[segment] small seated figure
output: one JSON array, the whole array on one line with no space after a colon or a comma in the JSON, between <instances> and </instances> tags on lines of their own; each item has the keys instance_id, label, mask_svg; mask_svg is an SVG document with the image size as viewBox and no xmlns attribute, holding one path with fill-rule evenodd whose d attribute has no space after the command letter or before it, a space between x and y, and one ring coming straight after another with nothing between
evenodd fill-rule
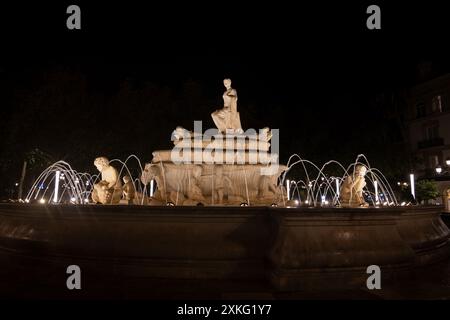
<instances>
[{"instance_id":1,"label":"small seated figure","mask_svg":"<svg viewBox=\"0 0 450 320\"><path fill-rule=\"evenodd\" d=\"M121 182L118 174L117 170L109 164L109 160L104 157L99 157L95 159L94 164L98 170L101 174L101 181L95 184L91 196L94 203L109 204L116 204L120 201L122 194Z\"/></svg>"},{"instance_id":2,"label":"small seated figure","mask_svg":"<svg viewBox=\"0 0 450 320\"><path fill-rule=\"evenodd\" d=\"M124 185L122 190L123 192L123 197L126 201L127 199L128 204L133 204L136 194L135 186L134 185L130 177L131 176L125 175L123 178Z\"/></svg>"},{"instance_id":3,"label":"small seated figure","mask_svg":"<svg viewBox=\"0 0 450 320\"><path fill-rule=\"evenodd\" d=\"M340 202L342 207L368 207L368 204L365 200L363 196L363 189L366 185L365 176L367 169L364 165L356 165L354 175L348 175L345 180L342 184L340 190Z\"/></svg>"}]
</instances>

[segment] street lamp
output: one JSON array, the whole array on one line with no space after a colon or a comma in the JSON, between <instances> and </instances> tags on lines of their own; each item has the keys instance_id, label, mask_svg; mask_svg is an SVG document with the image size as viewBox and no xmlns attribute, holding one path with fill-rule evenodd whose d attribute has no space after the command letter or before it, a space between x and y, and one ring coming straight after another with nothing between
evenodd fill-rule
<instances>
[{"instance_id":1,"label":"street lamp","mask_svg":"<svg viewBox=\"0 0 450 320\"><path fill-rule=\"evenodd\" d=\"M442 167L441 166L437 166L435 169L435 170L437 174L441 174L442 172Z\"/></svg>"},{"instance_id":2,"label":"street lamp","mask_svg":"<svg viewBox=\"0 0 450 320\"><path fill-rule=\"evenodd\" d=\"M446 161L446 165L450 167L450 158L447 158Z\"/></svg>"}]
</instances>

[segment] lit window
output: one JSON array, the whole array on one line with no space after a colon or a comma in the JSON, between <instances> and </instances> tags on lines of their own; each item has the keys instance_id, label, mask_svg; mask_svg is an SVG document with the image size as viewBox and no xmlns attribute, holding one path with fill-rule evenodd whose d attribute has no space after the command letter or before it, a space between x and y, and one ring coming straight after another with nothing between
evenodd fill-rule
<instances>
[{"instance_id":1,"label":"lit window","mask_svg":"<svg viewBox=\"0 0 450 320\"><path fill-rule=\"evenodd\" d=\"M442 112L442 99L441 95L437 95L433 97L432 102L432 112Z\"/></svg>"}]
</instances>

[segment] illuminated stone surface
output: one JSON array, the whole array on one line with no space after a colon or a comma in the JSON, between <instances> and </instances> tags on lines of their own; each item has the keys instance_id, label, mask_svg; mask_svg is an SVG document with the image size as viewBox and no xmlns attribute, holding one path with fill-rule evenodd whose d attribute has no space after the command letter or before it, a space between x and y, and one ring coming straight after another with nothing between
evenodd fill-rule
<instances>
[{"instance_id":1,"label":"illuminated stone surface","mask_svg":"<svg viewBox=\"0 0 450 320\"><path fill-rule=\"evenodd\" d=\"M99 172L101 173L101 181L94 185L92 193L92 199L94 203L109 204L118 204L122 196L122 184L120 180L119 175L117 171L114 167L109 164L109 160L104 157L100 157L95 159L94 164Z\"/></svg>"}]
</instances>

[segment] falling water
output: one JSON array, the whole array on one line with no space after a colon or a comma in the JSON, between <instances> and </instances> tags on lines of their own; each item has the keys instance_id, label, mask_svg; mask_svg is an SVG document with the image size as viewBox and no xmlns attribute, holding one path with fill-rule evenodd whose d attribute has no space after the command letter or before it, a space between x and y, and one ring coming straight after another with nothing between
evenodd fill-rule
<instances>
[{"instance_id":1,"label":"falling water","mask_svg":"<svg viewBox=\"0 0 450 320\"><path fill-rule=\"evenodd\" d=\"M342 183L347 177L355 174L355 169L358 164L367 167L366 180L366 185L363 192L369 203L374 206L388 206L399 205L392 188L381 171L371 166L366 156L361 154L356 157L355 161L346 167L336 160L331 160L325 163L320 167L308 160L301 158L298 154L294 154L288 159L287 168L279 178L280 197L277 202L287 206L287 199L294 199L305 205L312 206L340 206L339 190ZM94 184L100 179L99 174L80 173L75 170L66 161L58 161L53 164L43 171L33 184L28 193L24 202L88 204ZM147 186L142 184L140 178L144 170L142 163L136 155L131 155L123 161L119 159L110 160L110 164L120 164L119 177L126 175L130 176L137 193L141 195L140 204L143 206L145 197L150 197L151 190L147 190ZM247 175L245 168L243 168L247 205L250 205ZM301 168L301 177L287 177L292 174L292 170L296 166ZM161 162L163 184L167 184L164 169ZM214 178L212 178L212 204L214 204ZM130 162L134 163L134 171L130 169ZM284 188L286 181L289 181L289 188ZM176 204L178 203L179 186L178 185ZM333 165L334 170L333 175L329 174Z\"/></svg>"},{"instance_id":2,"label":"falling water","mask_svg":"<svg viewBox=\"0 0 450 320\"><path fill-rule=\"evenodd\" d=\"M99 178L97 174L93 175L86 173L80 173L75 170L65 161L57 161L42 172L33 184L28 193L25 199L26 203L37 201L41 203L66 203L81 204L89 202L89 199L93 186ZM59 179L57 179L57 172L59 172ZM58 187L54 186L58 183Z\"/></svg>"},{"instance_id":3,"label":"falling water","mask_svg":"<svg viewBox=\"0 0 450 320\"><path fill-rule=\"evenodd\" d=\"M364 165L367 169L366 178L367 184L363 191L365 195L373 206L384 205L390 206L399 204L392 189L385 176L377 169L371 167L369 162L365 156L361 154L357 156L356 160L346 168L339 162L335 160L331 160L319 167L311 161L301 158L298 154L294 154L289 158L287 166L288 168L281 177L281 185L284 185L287 180L287 175L294 166L300 165L303 170L305 178L296 180L290 179L290 198L295 198L302 201L306 204L312 206L317 206L332 205L336 206L340 205L339 194L340 186L347 176L355 175L355 169L357 165ZM327 169L332 165L337 166L342 175L340 176L331 176L327 175ZM376 202L375 187L376 182L379 191L378 196L381 201ZM306 195L305 199L301 199L300 191L305 190Z\"/></svg>"}]
</instances>

